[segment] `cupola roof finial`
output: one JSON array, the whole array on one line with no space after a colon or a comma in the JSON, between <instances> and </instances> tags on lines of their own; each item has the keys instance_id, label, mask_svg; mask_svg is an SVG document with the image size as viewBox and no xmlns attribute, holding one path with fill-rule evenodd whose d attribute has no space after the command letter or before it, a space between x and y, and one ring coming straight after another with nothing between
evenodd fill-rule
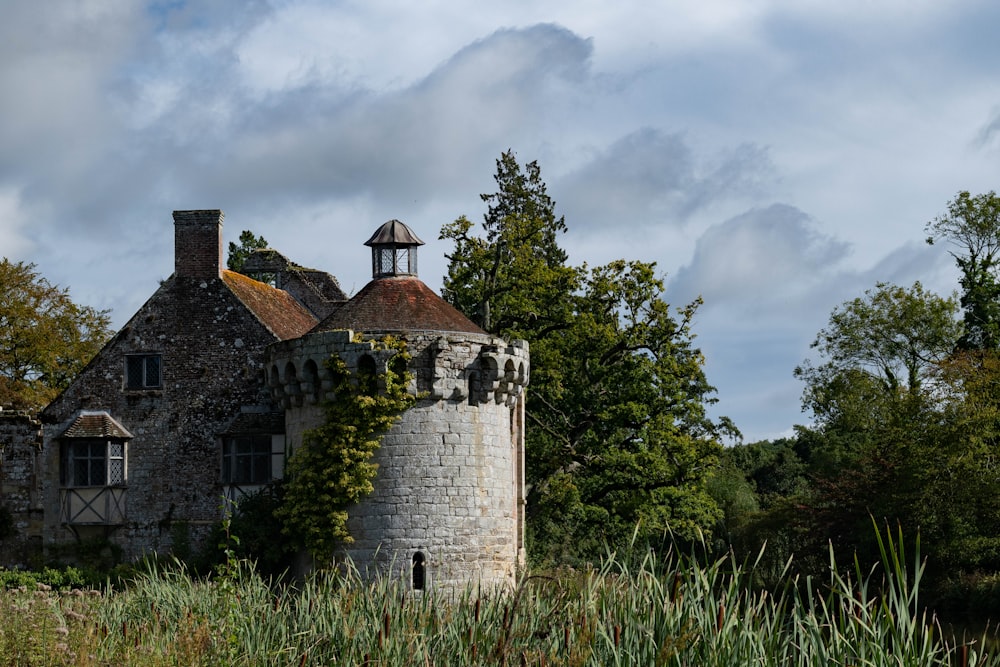
<instances>
[{"instance_id":1,"label":"cupola roof finial","mask_svg":"<svg viewBox=\"0 0 1000 667\"><path fill-rule=\"evenodd\" d=\"M382 224L364 245L372 247L373 277L378 278L403 275L416 276L417 272L416 252L418 246L425 244L408 226L395 218Z\"/></svg>"}]
</instances>

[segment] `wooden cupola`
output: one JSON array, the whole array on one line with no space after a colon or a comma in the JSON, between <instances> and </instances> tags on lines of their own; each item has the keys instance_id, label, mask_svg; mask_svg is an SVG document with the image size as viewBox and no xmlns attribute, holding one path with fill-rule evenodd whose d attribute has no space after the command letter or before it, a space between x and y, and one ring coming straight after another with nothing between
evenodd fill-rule
<instances>
[{"instance_id":1,"label":"wooden cupola","mask_svg":"<svg viewBox=\"0 0 1000 667\"><path fill-rule=\"evenodd\" d=\"M393 219L383 223L364 245L372 248L373 279L396 276L417 276L417 247L425 243L406 225L398 220Z\"/></svg>"}]
</instances>

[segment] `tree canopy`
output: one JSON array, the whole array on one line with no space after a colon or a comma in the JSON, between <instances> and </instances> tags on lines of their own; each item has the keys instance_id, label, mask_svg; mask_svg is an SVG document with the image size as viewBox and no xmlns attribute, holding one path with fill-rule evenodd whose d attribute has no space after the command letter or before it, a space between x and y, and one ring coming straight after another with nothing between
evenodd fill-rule
<instances>
[{"instance_id":1,"label":"tree canopy","mask_svg":"<svg viewBox=\"0 0 1000 667\"><path fill-rule=\"evenodd\" d=\"M961 305L964 311L965 331L957 346L963 349L998 349L1000 345L1000 281L997 274L997 264L1000 259L1000 198L993 191L973 196L967 191L960 191L948 205L948 212L926 224L927 243L932 244L940 240L948 243L954 248L951 252L961 273Z\"/></svg>"},{"instance_id":2,"label":"tree canopy","mask_svg":"<svg viewBox=\"0 0 1000 667\"><path fill-rule=\"evenodd\" d=\"M244 264L249 256L256 250L260 249L264 249L268 247L268 243L263 236L258 236L249 230L245 230L240 234L239 241L239 245L233 242L229 242L227 260L227 268L237 272L242 273Z\"/></svg>"},{"instance_id":3,"label":"tree canopy","mask_svg":"<svg viewBox=\"0 0 1000 667\"><path fill-rule=\"evenodd\" d=\"M52 284L38 273L34 264L11 261L4 257L0 263L0 405L20 409L39 409L52 400L91 359L111 336L109 311L78 305L70 298L68 290Z\"/></svg>"},{"instance_id":4,"label":"tree canopy","mask_svg":"<svg viewBox=\"0 0 1000 667\"><path fill-rule=\"evenodd\" d=\"M536 161L522 167L510 150L497 159L497 193L481 195L488 206L479 235L465 216L443 227L441 237L454 242L443 290L444 297L490 332L508 338L526 338L531 345L532 376L527 398L526 459L529 547L535 560L571 560L599 555L607 544L620 545L634 535L645 541L663 540L669 532L686 539L711 528L719 512L704 483L720 452L720 435L732 429L728 421L715 425L705 414L714 391L703 374L703 357L693 343L691 324L698 302L673 311L662 298L663 283L652 263L618 260L599 267L571 266L557 238L567 230L563 217L557 217Z\"/></svg>"},{"instance_id":5,"label":"tree canopy","mask_svg":"<svg viewBox=\"0 0 1000 667\"><path fill-rule=\"evenodd\" d=\"M910 289L884 283L833 309L827 327L819 332L812 345L827 360L821 366L814 366L808 360L795 369L795 375L806 383L804 407L812 411L816 418L828 423L853 405L849 395L851 391L861 410L870 410L874 401L897 400L906 395L912 396L921 390L923 383L935 375L938 364L950 355L963 331L961 323L957 321L958 305L954 297L943 298L929 292L917 281Z\"/></svg>"},{"instance_id":6,"label":"tree canopy","mask_svg":"<svg viewBox=\"0 0 1000 667\"><path fill-rule=\"evenodd\" d=\"M918 282L908 289L884 283L835 308L813 345L823 359L817 366L807 361L795 371L804 382L803 405L816 419L810 427L799 427L791 448L785 448L794 465L786 469L805 472L795 490L760 499L762 510L754 520L742 522L773 546L781 535L798 554L825 554L830 545L845 559L857 555L864 563L878 557L870 520L901 526L907 534L921 537L932 573L1000 567L1000 500L1000 475L994 462L1000 427L1000 359L994 350L965 350L958 343L965 332L957 300L928 292ZM750 480L759 483L756 450L727 456Z\"/></svg>"}]
</instances>

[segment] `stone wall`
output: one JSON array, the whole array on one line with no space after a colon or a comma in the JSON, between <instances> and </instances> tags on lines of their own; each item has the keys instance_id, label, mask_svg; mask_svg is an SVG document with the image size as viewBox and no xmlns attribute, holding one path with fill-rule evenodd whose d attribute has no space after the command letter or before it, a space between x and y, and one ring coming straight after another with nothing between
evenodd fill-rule
<instances>
[{"instance_id":1,"label":"stone wall","mask_svg":"<svg viewBox=\"0 0 1000 667\"><path fill-rule=\"evenodd\" d=\"M384 438L375 459L380 466L373 493L351 515L348 526L355 541L346 551L359 565L375 561L383 568L392 566L402 577L407 575L414 555L420 551L426 559L430 583L439 586L460 586L466 583L513 584L518 564L517 505L514 472L517 452L510 438L511 410L491 403L470 410L466 404L450 401L420 401Z\"/></svg>"},{"instance_id":2,"label":"stone wall","mask_svg":"<svg viewBox=\"0 0 1000 667\"><path fill-rule=\"evenodd\" d=\"M522 391L528 376L528 352L526 343L507 344L489 336L416 332L396 335L407 343L415 378L411 389L422 397L384 437L375 459L379 466L372 494L350 511L348 528L355 541L343 550L361 568L372 566L408 577L415 554L425 562L427 584L447 588L478 581L490 586L512 584L523 555L523 482ZM303 431L321 423L320 401L331 398L322 363L332 355L339 355L353 371L365 354L374 357L377 371L383 372L392 352L377 351L370 337L357 341L351 331L332 331L274 344L268 354L268 382L275 400L286 406L286 427L290 444L301 445Z\"/></svg>"},{"instance_id":3,"label":"stone wall","mask_svg":"<svg viewBox=\"0 0 1000 667\"><path fill-rule=\"evenodd\" d=\"M125 558L136 558L147 553L198 550L220 518L222 500L220 434L239 413L241 406L257 404L261 398L264 348L275 339L219 279L169 278L57 400L44 410L45 436L43 494L46 509L45 538L46 547L72 541L77 537L107 537L122 547ZM105 410L135 437L127 444L127 524L69 529L60 522L59 437L81 410ZM162 387L130 390L125 383L125 356L136 353L154 353L162 356Z\"/></svg>"},{"instance_id":4,"label":"stone wall","mask_svg":"<svg viewBox=\"0 0 1000 667\"><path fill-rule=\"evenodd\" d=\"M9 567L36 565L41 555L42 507L40 503L38 466L41 449L41 425L37 420L22 412L0 411L0 561Z\"/></svg>"}]
</instances>

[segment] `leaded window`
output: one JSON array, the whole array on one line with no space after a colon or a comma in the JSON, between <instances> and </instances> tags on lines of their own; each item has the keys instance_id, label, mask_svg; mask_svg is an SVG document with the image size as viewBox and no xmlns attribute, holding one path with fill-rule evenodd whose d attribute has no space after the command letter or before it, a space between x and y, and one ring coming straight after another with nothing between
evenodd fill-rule
<instances>
[{"instance_id":1,"label":"leaded window","mask_svg":"<svg viewBox=\"0 0 1000 667\"><path fill-rule=\"evenodd\" d=\"M126 385L127 389L147 389L158 388L162 387L161 368L161 356L157 354L137 354L135 355L127 355L125 359Z\"/></svg>"},{"instance_id":2,"label":"leaded window","mask_svg":"<svg viewBox=\"0 0 1000 667\"><path fill-rule=\"evenodd\" d=\"M375 276L414 274L417 273L415 248L409 247L379 246L373 254L374 265L373 272Z\"/></svg>"},{"instance_id":3,"label":"leaded window","mask_svg":"<svg viewBox=\"0 0 1000 667\"><path fill-rule=\"evenodd\" d=\"M230 436L223 439L222 479L224 484L247 485L265 484L272 480L271 464L272 456L271 434L252 434L245 435Z\"/></svg>"},{"instance_id":4,"label":"leaded window","mask_svg":"<svg viewBox=\"0 0 1000 667\"><path fill-rule=\"evenodd\" d=\"M60 477L63 487L87 487L120 486L126 483L125 443L98 439L74 439L65 441L61 444L61 458Z\"/></svg>"}]
</instances>

